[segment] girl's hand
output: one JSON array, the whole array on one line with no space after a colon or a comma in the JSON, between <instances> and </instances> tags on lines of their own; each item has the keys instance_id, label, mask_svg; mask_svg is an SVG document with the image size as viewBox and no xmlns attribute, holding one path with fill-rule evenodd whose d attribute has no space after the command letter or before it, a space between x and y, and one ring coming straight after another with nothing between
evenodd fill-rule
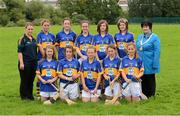
<instances>
[{"instance_id":1,"label":"girl's hand","mask_svg":"<svg viewBox=\"0 0 180 116\"><path fill-rule=\"evenodd\" d=\"M24 63L20 63L20 67L18 67L22 70L24 70Z\"/></svg>"},{"instance_id":2,"label":"girl's hand","mask_svg":"<svg viewBox=\"0 0 180 116\"><path fill-rule=\"evenodd\" d=\"M48 82L46 80L42 79L41 81L43 84L47 84Z\"/></svg>"},{"instance_id":3,"label":"girl's hand","mask_svg":"<svg viewBox=\"0 0 180 116\"><path fill-rule=\"evenodd\" d=\"M72 75L72 79L74 80L78 78L79 76L77 73L76 75Z\"/></svg>"},{"instance_id":4,"label":"girl's hand","mask_svg":"<svg viewBox=\"0 0 180 116\"><path fill-rule=\"evenodd\" d=\"M124 80L128 83L130 83L132 81L129 79Z\"/></svg>"},{"instance_id":5,"label":"girl's hand","mask_svg":"<svg viewBox=\"0 0 180 116\"><path fill-rule=\"evenodd\" d=\"M73 81L73 78L71 78L67 77L66 80L71 81Z\"/></svg>"},{"instance_id":6,"label":"girl's hand","mask_svg":"<svg viewBox=\"0 0 180 116\"><path fill-rule=\"evenodd\" d=\"M83 54L81 58L84 60L88 59L86 58L88 57L84 55Z\"/></svg>"},{"instance_id":7,"label":"girl's hand","mask_svg":"<svg viewBox=\"0 0 180 116\"><path fill-rule=\"evenodd\" d=\"M93 90L93 94L96 94L97 93L97 89L96 88Z\"/></svg>"},{"instance_id":8,"label":"girl's hand","mask_svg":"<svg viewBox=\"0 0 180 116\"><path fill-rule=\"evenodd\" d=\"M90 91L87 86L83 86L83 90L87 92L91 92Z\"/></svg>"},{"instance_id":9,"label":"girl's hand","mask_svg":"<svg viewBox=\"0 0 180 116\"><path fill-rule=\"evenodd\" d=\"M47 79L47 83L52 84L54 82L53 79L49 79L48 81Z\"/></svg>"},{"instance_id":10,"label":"girl's hand","mask_svg":"<svg viewBox=\"0 0 180 116\"><path fill-rule=\"evenodd\" d=\"M110 76L105 75L104 77L106 80L110 79Z\"/></svg>"},{"instance_id":11,"label":"girl's hand","mask_svg":"<svg viewBox=\"0 0 180 116\"><path fill-rule=\"evenodd\" d=\"M110 87L113 87L114 86L114 82L116 81L112 80L110 83Z\"/></svg>"},{"instance_id":12,"label":"girl's hand","mask_svg":"<svg viewBox=\"0 0 180 116\"><path fill-rule=\"evenodd\" d=\"M138 80L139 80L140 77L136 74L134 74L133 77Z\"/></svg>"}]
</instances>

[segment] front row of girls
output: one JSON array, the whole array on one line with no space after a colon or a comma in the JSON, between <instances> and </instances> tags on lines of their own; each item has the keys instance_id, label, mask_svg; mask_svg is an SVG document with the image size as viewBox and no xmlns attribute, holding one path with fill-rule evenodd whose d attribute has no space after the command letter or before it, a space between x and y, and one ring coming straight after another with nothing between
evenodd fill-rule
<instances>
[{"instance_id":1,"label":"front row of girls","mask_svg":"<svg viewBox=\"0 0 180 116\"><path fill-rule=\"evenodd\" d=\"M82 89L82 102L97 102L101 94L101 88L100 83L103 77L105 80L104 84L105 88L105 92L104 93L107 99L111 99L115 96L122 96L129 101L139 101L141 94L141 87L140 78L143 74L144 69L142 62L138 57L136 50L136 47L134 43L129 43L127 46L128 55L123 58L121 63L120 59L117 55L117 51L115 45L108 45L106 49L107 55L103 60L101 66L100 62L96 58L97 53L95 46L89 46L86 51L87 51L87 59L82 61L81 65L73 56L74 50L72 46L66 46L64 53L66 57L58 62L55 58L55 50L53 46L48 45L45 50L45 59L39 61L37 71L38 78L40 81L40 92L41 100L44 101L50 99L58 94L54 86L56 84L56 80L60 77L60 97L63 101L66 97L74 101L78 99L80 95L79 92L79 86L77 80L81 77ZM120 75L122 75L124 82L127 86L126 88L122 89L120 81ZM64 87L67 85L66 89Z\"/></svg>"}]
</instances>

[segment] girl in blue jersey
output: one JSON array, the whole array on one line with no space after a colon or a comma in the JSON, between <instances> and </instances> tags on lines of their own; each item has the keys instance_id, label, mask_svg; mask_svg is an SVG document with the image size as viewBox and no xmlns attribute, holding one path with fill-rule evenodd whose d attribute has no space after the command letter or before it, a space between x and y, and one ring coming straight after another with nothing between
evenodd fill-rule
<instances>
[{"instance_id":1,"label":"girl in blue jersey","mask_svg":"<svg viewBox=\"0 0 180 116\"><path fill-rule=\"evenodd\" d=\"M47 45L55 45L55 36L51 33L49 31L50 25L50 21L46 19L43 19L41 22L42 30L37 36L37 41L38 45L37 43L39 51L38 52L38 60L39 60L45 56L45 51L44 51Z\"/></svg>"},{"instance_id":2,"label":"girl in blue jersey","mask_svg":"<svg viewBox=\"0 0 180 116\"><path fill-rule=\"evenodd\" d=\"M96 48L97 54L97 60L101 60L101 61L105 58L107 54L106 53L106 47L110 44L115 44L115 42L111 34L108 33L108 24L106 20L100 20L97 25L97 30L98 34L94 36L93 43L93 44Z\"/></svg>"},{"instance_id":3,"label":"girl in blue jersey","mask_svg":"<svg viewBox=\"0 0 180 116\"><path fill-rule=\"evenodd\" d=\"M61 99L66 101L66 97L67 98L74 101L79 97L79 86L77 80L80 76L79 70L80 66L79 62L74 58L73 57L74 50L72 46L66 46L65 49L65 58L59 61L58 70L58 74L60 78L60 97ZM65 88L63 87L65 87L68 82L68 86Z\"/></svg>"},{"instance_id":4,"label":"girl in blue jersey","mask_svg":"<svg viewBox=\"0 0 180 116\"><path fill-rule=\"evenodd\" d=\"M119 70L120 64L120 60L117 56L116 46L112 45L108 45L110 46L107 46L107 57L103 60L102 64L104 72L103 76L105 79L105 83L104 83L105 88L105 92L104 94L106 95L106 99L110 99L109 100L113 98L113 96L120 96L120 83L118 81L120 75Z\"/></svg>"},{"instance_id":5,"label":"girl in blue jersey","mask_svg":"<svg viewBox=\"0 0 180 116\"><path fill-rule=\"evenodd\" d=\"M117 25L119 32L115 34L114 38L117 45L118 53L118 54L121 59L125 56L127 55L126 50L126 44L132 42L134 42L134 37L132 33L128 32L128 20L124 18L120 18L118 21Z\"/></svg>"},{"instance_id":6,"label":"girl in blue jersey","mask_svg":"<svg viewBox=\"0 0 180 116\"><path fill-rule=\"evenodd\" d=\"M57 94L56 89L50 84L54 84L54 83L57 79L57 70L58 62L56 61L55 54L55 48L52 46L48 45L45 50L45 59L40 60L38 63L37 71L36 72L37 76L40 81L40 91L41 101L45 101L52 98L53 97Z\"/></svg>"},{"instance_id":7,"label":"girl in blue jersey","mask_svg":"<svg viewBox=\"0 0 180 116\"><path fill-rule=\"evenodd\" d=\"M49 32L50 22L49 20L45 19L44 18L41 22L42 30L37 36L38 53L38 60L40 60L45 57L45 50L48 45L55 45L55 36L51 33ZM39 90L40 89L39 86L39 80L37 80L36 87L37 97L40 97Z\"/></svg>"},{"instance_id":8,"label":"girl in blue jersey","mask_svg":"<svg viewBox=\"0 0 180 116\"><path fill-rule=\"evenodd\" d=\"M89 32L89 21L85 20L84 20L82 21L81 22L81 33L77 38L75 42L76 50L77 53L80 58L78 58L80 63L84 60L88 59L87 58L87 54L86 51L88 46L92 45L93 39L93 34L92 36Z\"/></svg>"},{"instance_id":9,"label":"girl in blue jersey","mask_svg":"<svg viewBox=\"0 0 180 116\"><path fill-rule=\"evenodd\" d=\"M128 84L126 88L123 90L122 95L126 97L124 98L128 100L129 101L133 101L131 102L138 101L140 100L141 92L141 85L140 78L143 76L144 70L143 64L141 59L139 59L137 53L136 49L136 45L134 43L131 43L127 44L127 47L128 55L123 58L121 63L120 70L122 74L123 79L127 82L122 84Z\"/></svg>"},{"instance_id":10,"label":"girl in blue jersey","mask_svg":"<svg viewBox=\"0 0 180 116\"><path fill-rule=\"evenodd\" d=\"M87 49L87 56L88 56L87 60L84 60L81 65L81 78L83 87L82 94L82 101L85 102L97 102L98 100L99 95L100 97L101 91L99 86L101 79L102 71L101 66L99 62L100 61L97 61L95 57L96 55L96 50L93 46L89 46Z\"/></svg>"},{"instance_id":11,"label":"girl in blue jersey","mask_svg":"<svg viewBox=\"0 0 180 116\"><path fill-rule=\"evenodd\" d=\"M58 60L60 60L64 58L65 58L64 49L65 47L69 45L74 46L75 38L76 40L76 35L71 29L71 20L69 18L65 18L63 21L63 28L56 36L56 43L58 51Z\"/></svg>"}]
</instances>

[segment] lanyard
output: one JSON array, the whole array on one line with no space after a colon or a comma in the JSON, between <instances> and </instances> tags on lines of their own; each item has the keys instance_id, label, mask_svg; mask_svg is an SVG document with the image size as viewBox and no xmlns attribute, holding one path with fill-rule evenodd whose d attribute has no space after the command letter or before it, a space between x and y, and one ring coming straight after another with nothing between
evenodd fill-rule
<instances>
[{"instance_id":1,"label":"lanyard","mask_svg":"<svg viewBox=\"0 0 180 116\"><path fill-rule=\"evenodd\" d=\"M140 42L141 47L142 46L148 42L150 42L148 41L152 38L153 34L153 32L148 39L143 43L143 35Z\"/></svg>"}]
</instances>

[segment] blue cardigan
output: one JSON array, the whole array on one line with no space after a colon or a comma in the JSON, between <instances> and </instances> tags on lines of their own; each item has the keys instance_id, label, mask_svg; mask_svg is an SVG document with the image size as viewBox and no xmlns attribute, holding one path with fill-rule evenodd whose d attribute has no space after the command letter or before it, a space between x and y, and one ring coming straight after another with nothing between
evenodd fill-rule
<instances>
[{"instance_id":1,"label":"blue cardigan","mask_svg":"<svg viewBox=\"0 0 180 116\"><path fill-rule=\"evenodd\" d=\"M137 41L136 40L136 45L139 56L142 60L144 64L144 70L145 68L144 74L152 74L159 73L160 71L160 41L159 37L155 34L153 33L152 33L145 35L143 34L139 35ZM151 36L151 40L150 38L149 41L147 41L150 36ZM153 34L152 36L150 35Z\"/></svg>"}]
</instances>

